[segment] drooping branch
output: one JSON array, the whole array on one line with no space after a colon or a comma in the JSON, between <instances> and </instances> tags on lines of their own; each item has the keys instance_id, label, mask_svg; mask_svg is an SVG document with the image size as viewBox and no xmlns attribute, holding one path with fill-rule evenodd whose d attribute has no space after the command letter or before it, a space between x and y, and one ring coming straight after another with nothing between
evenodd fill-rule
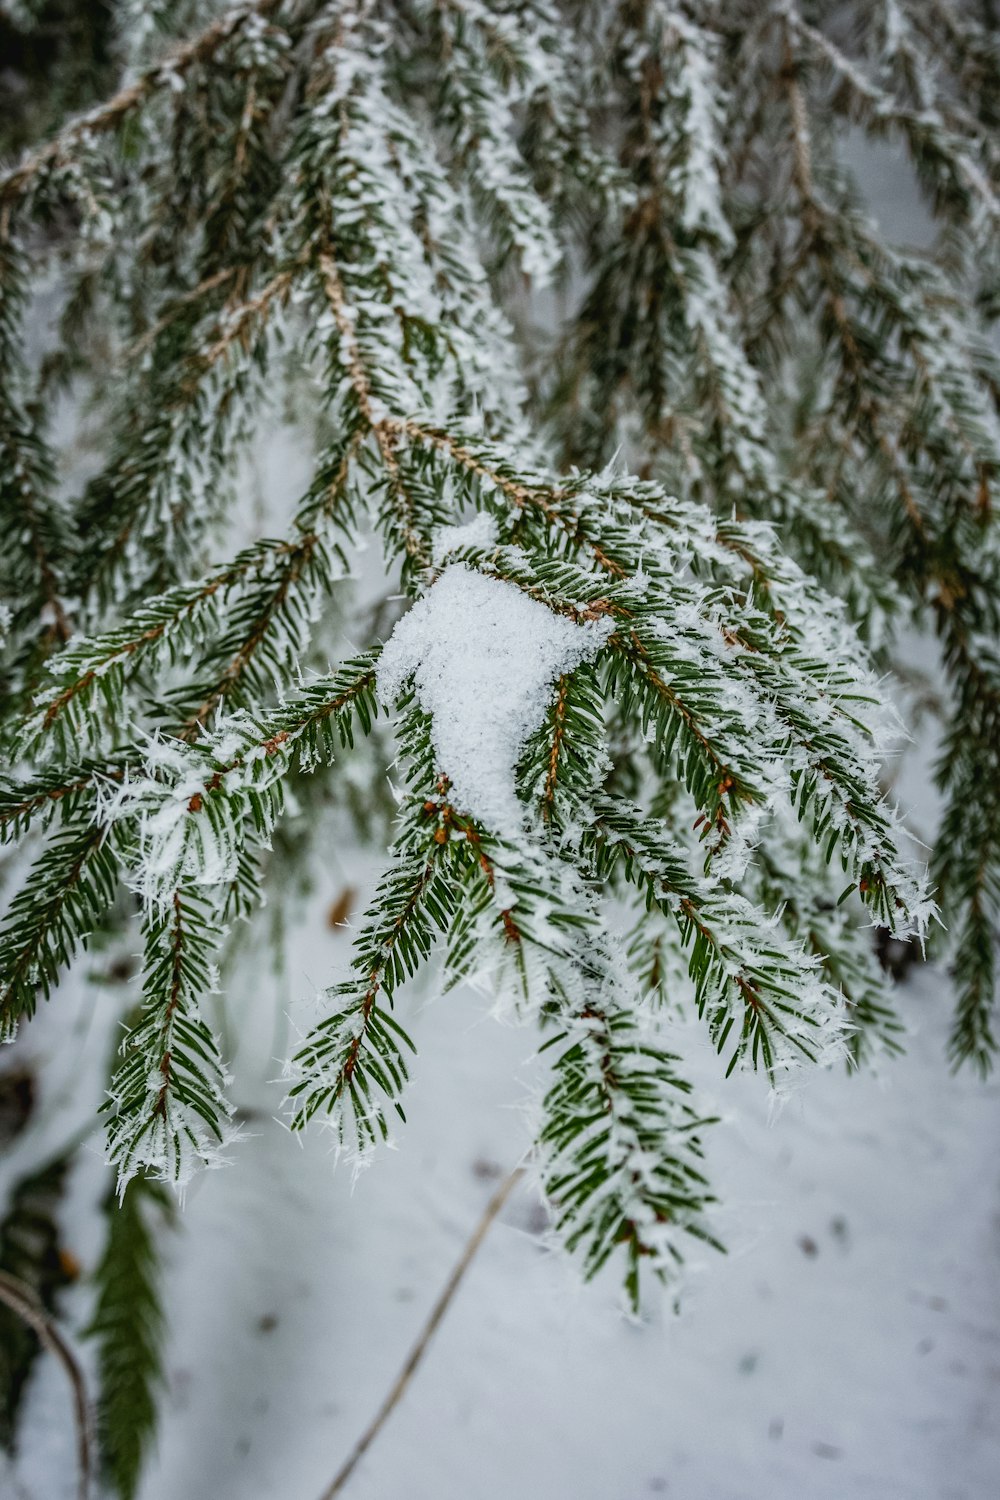
<instances>
[{"instance_id":1,"label":"drooping branch","mask_svg":"<svg viewBox=\"0 0 1000 1500\"><path fill-rule=\"evenodd\" d=\"M31 153L16 167L0 177L0 213L5 224L14 202L28 190L39 175L71 160L76 149L93 137L114 131L156 92L169 89L191 68L209 63L222 46L231 39L254 17L265 18L279 9L287 0L244 0L225 12L195 37L177 47L163 59L142 72L136 80L122 88L108 100L67 125L43 147Z\"/></svg>"}]
</instances>

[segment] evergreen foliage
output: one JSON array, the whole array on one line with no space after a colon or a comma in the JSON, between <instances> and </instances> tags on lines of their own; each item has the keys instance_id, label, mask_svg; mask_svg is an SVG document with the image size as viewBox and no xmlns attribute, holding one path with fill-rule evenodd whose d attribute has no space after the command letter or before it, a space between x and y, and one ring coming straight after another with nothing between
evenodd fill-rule
<instances>
[{"instance_id":1,"label":"evergreen foliage","mask_svg":"<svg viewBox=\"0 0 1000 1500\"><path fill-rule=\"evenodd\" d=\"M138 1489L144 1457L155 1430L157 1394L162 1380L162 1350L165 1322L160 1296L160 1243L173 1214L166 1188L140 1174L133 1177L120 1200L112 1193L107 1202L108 1230L104 1252L95 1274L97 1302L88 1334L97 1342L100 1391L97 1430L102 1472L119 1500L132 1500Z\"/></svg>"},{"instance_id":2,"label":"evergreen foliage","mask_svg":"<svg viewBox=\"0 0 1000 1500\"><path fill-rule=\"evenodd\" d=\"M7 153L25 148L40 136L58 127L67 113L87 107L116 81L112 54L112 5L106 0L9 0L0 10L0 55L4 60L3 78L0 82L0 149Z\"/></svg>"},{"instance_id":3,"label":"evergreen foliage","mask_svg":"<svg viewBox=\"0 0 1000 1500\"><path fill-rule=\"evenodd\" d=\"M997 38L952 0L855 3L592 0L269 0L142 7L125 0L115 14L123 84L0 176L0 580L4 593L2 839L15 847L13 892L0 933L0 1035L9 1040L127 893L145 949L140 1013L123 1041L105 1113L120 1195L97 1285L108 1473L120 1496L132 1495L151 1424L161 1329L153 1257L159 1179L182 1183L234 1138L225 1061L205 1014L230 925L279 895L281 859L310 859L310 807L372 801L393 752L379 720L391 721L402 778L389 866L355 937L353 966L287 1064L290 1124L326 1118L345 1152L367 1151L401 1119L413 1048L395 1008L402 984L435 955L446 985L485 976L541 1034L551 1069L535 1151L559 1234L591 1274L616 1256L634 1302L641 1269L668 1279L689 1237L715 1242L699 1138L707 1124L670 1049L671 1009L689 993L727 1067L759 1068L776 1087L794 1066L898 1050L901 1027L870 954L865 923L920 938L934 909L878 780L896 725L880 675L913 621L937 632L951 699L939 771L946 808L932 867L959 990L952 1056L990 1067L1000 886L1000 553L993 495L1000 473L1000 370L986 335L1000 307ZM241 541L237 516L244 459L275 392L315 434L313 472L283 534ZM872 218L845 163L847 128L905 152L936 228L926 251L897 246ZM374 534L386 568L377 608L351 606L360 553ZM66 484L65 395L93 456L81 485ZM569 306L557 329L534 327L530 290L561 283ZM496 757L498 713L507 712L513 767ZM624 943L609 912L625 903L638 920Z\"/></svg>"}]
</instances>

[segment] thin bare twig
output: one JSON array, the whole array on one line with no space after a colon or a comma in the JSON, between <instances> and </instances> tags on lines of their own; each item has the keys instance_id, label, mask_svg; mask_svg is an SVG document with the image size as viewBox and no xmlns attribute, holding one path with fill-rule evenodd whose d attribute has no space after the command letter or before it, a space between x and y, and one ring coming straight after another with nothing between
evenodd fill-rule
<instances>
[{"instance_id":1,"label":"thin bare twig","mask_svg":"<svg viewBox=\"0 0 1000 1500\"><path fill-rule=\"evenodd\" d=\"M72 1350L51 1319L31 1287L18 1278L0 1270L0 1300L35 1332L42 1345L60 1361L67 1375L72 1390L77 1439L79 1482L78 1490L79 1500L86 1500L90 1490L93 1444L91 1425L91 1410L82 1370Z\"/></svg>"},{"instance_id":2,"label":"thin bare twig","mask_svg":"<svg viewBox=\"0 0 1000 1500\"><path fill-rule=\"evenodd\" d=\"M469 1266L492 1224L524 1174L524 1168L518 1167L511 1172L492 1197L408 1356L398 1376L376 1415L329 1486L323 1492L319 1500L332 1500L340 1494L358 1464L401 1399L435 1332L442 1320Z\"/></svg>"}]
</instances>

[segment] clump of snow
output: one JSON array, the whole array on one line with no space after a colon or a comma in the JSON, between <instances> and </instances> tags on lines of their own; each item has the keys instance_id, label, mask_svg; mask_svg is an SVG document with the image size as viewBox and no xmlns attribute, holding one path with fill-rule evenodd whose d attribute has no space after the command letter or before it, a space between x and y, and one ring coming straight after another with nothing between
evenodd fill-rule
<instances>
[{"instance_id":1,"label":"clump of snow","mask_svg":"<svg viewBox=\"0 0 1000 1500\"><path fill-rule=\"evenodd\" d=\"M528 737L541 725L557 679L595 655L613 627L608 620L578 623L555 613L511 584L457 563L447 567L425 596L398 622L380 657L377 685L383 702L392 703L412 678L420 704L431 717L433 739L440 770L450 778L454 806L502 836L515 837L524 828L525 810L515 792L515 768Z\"/></svg>"},{"instance_id":2,"label":"clump of snow","mask_svg":"<svg viewBox=\"0 0 1000 1500\"><path fill-rule=\"evenodd\" d=\"M434 532L433 545L434 560L440 562L451 552L467 548L487 550L497 543L497 534L495 520L485 512L478 512L469 522L441 526Z\"/></svg>"}]
</instances>

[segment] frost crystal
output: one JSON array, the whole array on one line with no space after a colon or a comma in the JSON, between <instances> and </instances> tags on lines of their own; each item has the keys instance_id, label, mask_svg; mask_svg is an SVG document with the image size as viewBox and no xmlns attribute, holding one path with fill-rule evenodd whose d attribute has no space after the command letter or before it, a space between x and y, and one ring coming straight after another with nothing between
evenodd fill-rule
<instances>
[{"instance_id":1,"label":"frost crystal","mask_svg":"<svg viewBox=\"0 0 1000 1500\"><path fill-rule=\"evenodd\" d=\"M420 704L432 718L432 737L441 770L451 781L454 805L501 836L516 836L525 824L525 808L516 795L513 773L528 736L540 726L556 680L596 654L612 628L608 620L578 623L553 612L512 585L457 563L447 568L423 598L397 624L382 653L378 671L379 696L387 703L395 700L412 677Z\"/></svg>"}]
</instances>

